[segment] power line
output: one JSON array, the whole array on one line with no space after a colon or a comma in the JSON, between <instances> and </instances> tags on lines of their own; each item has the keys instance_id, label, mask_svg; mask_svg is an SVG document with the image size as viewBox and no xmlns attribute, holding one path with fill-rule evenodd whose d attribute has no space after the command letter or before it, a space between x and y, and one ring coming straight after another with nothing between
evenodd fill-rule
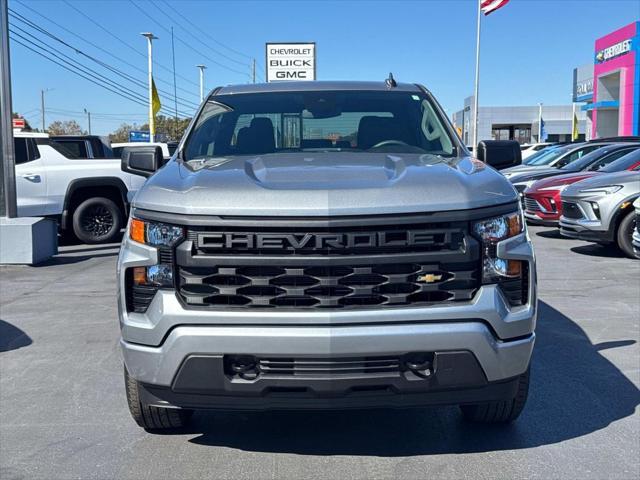
<instances>
[{"instance_id":1,"label":"power line","mask_svg":"<svg viewBox=\"0 0 640 480\"><path fill-rule=\"evenodd\" d=\"M39 26L25 17L14 11L10 8L9 11L11 17L27 25L40 33L49 37L74 51L78 54L87 58L104 68L118 75L144 90L147 88L146 83L92 56L87 54L43 28ZM180 104L185 107L191 109L195 109L197 104L188 100L180 99ZM171 98L171 93L161 90L160 91ZM29 33L19 27L14 24L14 27L19 29L25 33Z\"/></svg>"},{"instance_id":2,"label":"power line","mask_svg":"<svg viewBox=\"0 0 640 480\"><path fill-rule=\"evenodd\" d=\"M31 51L39 55L69 71L89 81L94 84L103 88L124 98L140 105L146 107L147 103L144 98L132 92L126 90L126 88L116 82L109 79L89 68L75 61L69 57L46 44L36 37L27 33L32 39L27 38L14 30L10 29L12 36L12 40ZM34 44L33 39L46 46ZM33 46L46 53L46 54L33 48ZM186 117L191 116L180 113ZM47 55L52 55L55 59ZM56 52L61 54L57 56ZM30 42L28 44L23 42ZM66 57L68 60L62 57Z\"/></svg>"},{"instance_id":3,"label":"power line","mask_svg":"<svg viewBox=\"0 0 640 480\"><path fill-rule=\"evenodd\" d=\"M14 0L14 3L18 3L24 8L35 14L66 32L106 54L129 67L138 71L146 75L147 71L128 61L118 56L96 44L49 18L41 13L18 0ZM185 94L197 97L197 93L180 87L176 88ZM172 85L172 83L157 76L155 80L166 85Z\"/></svg>"},{"instance_id":4,"label":"power line","mask_svg":"<svg viewBox=\"0 0 640 480\"><path fill-rule=\"evenodd\" d=\"M191 33L189 29L184 27L181 23L177 22L175 17L165 12L166 11L152 0L149 0L152 5L165 16L171 21L174 22L184 30L189 36L193 38L200 43L206 48L211 50L211 51L233 63L246 67L247 65L244 61L240 61L233 58L215 49L209 44L202 41L202 39L192 33Z\"/></svg>"},{"instance_id":5,"label":"power line","mask_svg":"<svg viewBox=\"0 0 640 480\"><path fill-rule=\"evenodd\" d=\"M232 72L245 76L249 76L249 72L243 72L236 69L228 66L204 54L196 49L187 42L180 37L175 34L175 38L188 48L192 50L196 53L210 62L219 66L220 67ZM132 0L128 1L145 16L148 18L160 28L169 34L170 34L170 30L167 28L160 22L154 18Z\"/></svg>"},{"instance_id":6,"label":"power line","mask_svg":"<svg viewBox=\"0 0 640 480\"><path fill-rule=\"evenodd\" d=\"M132 51L146 59L147 55L141 52L130 44L126 42L116 35L108 29L100 24L88 15L83 12L73 5L66 0L61 0L68 6L92 23ZM197 87L199 85L197 83L181 75L176 75L180 78L186 82L191 84ZM153 64L171 73L171 69L170 69L154 60Z\"/></svg>"},{"instance_id":7,"label":"power line","mask_svg":"<svg viewBox=\"0 0 640 480\"><path fill-rule=\"evenodd\" d=\"M241 52L219 41L213 37L207 32L202 29L196 25L182 14L176 9L166 0L161 0L175 15L183 19L185 22L215 43L238 55L250 60L254 58Z\"/></svg>"}]
</instances>

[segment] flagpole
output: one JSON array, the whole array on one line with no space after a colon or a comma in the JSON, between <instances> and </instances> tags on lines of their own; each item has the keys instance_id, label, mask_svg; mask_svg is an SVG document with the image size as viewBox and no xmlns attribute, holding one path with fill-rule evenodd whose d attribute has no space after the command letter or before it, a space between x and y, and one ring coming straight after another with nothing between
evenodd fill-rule
<instances>
[{"instance_id":1,"label":"flagpole","mask_svg":"<svg viewBox=\"0 0 640 480\"><path fill-rule=\"evenodd\" d=\"M481 0L477 0L478 5L477 20L476 58L475 83L474 94L473 117L473 131L472 144L475 156L477 156L478 132L478 106L479 84L480 53L480 44L481 22Z\"/></svg>"},{"instance_id":2,"label":"flagpole","mask_svg":"<svg viewBox=\"0 0 640 480\"><path fill-rule=\"evenodd\" d=\"M157 38L152 33L148 32L140 34L148 39L148 87L149 109L149 134L150 132L149 140L151 143L154 142L155 130L155 125L153 107L153 81L152 70L153 66L152 61L152 41Z\"/></svg>"},{"instance_id":3,"label":"flagpole","mask_svg":"<svg viewBox=\"0 0 640 480\"><path fill-rule=\"evenodd\" d=\"M572 102L572 131L571 138L572 142L577 140L577 136L575 134L577 127L576 106L576 102Z\"/></svg>"},{"instance_id":4,"label":"flagpole","mask_svg":"<svg viewBox=\"0 0 640 480\"><path fill-rule=\"evenodd\" d=\"M538 143L542 143L543 141L541 136L542 134L542 103L538 103L539 107L538 124L539 124L538 129Z\"/></svg>"}]
</instances>

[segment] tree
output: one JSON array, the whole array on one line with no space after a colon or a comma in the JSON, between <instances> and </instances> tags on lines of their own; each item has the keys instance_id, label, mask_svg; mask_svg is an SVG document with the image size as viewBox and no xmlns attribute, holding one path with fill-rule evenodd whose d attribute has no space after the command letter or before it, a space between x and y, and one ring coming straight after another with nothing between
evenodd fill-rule
<instances>
[{"instance_id":1,"label":"tree","mask_svg":"<svg viewBox=\"0 0 640 480\"><path fill-rule=\"evenodd\" d=\"M85 135L88 133L82 130L81 126L74 120L69 120L65 121L55 121L50 124L47 131L50 135Z\"/></svg>"},{"instance_id":2,"label":"tree","mask_svg":"<svg viewBox=\"0 0 640 480\"><path fill-rule=\"evenodd\" d=\"M177 122L171 117L167 117L163 115L157 115L155 124L157 137L171 141L179 141L184 133L192 118L179 118ZM140 125L123 123L113 132L109 136L111 143L120 143L129 141L129 132L133 130L136 131L149 131L149 127L148 123Z\"/></svg>"},{"instance_id":3,"label":"tree","mask_svg":"<svg viewBox=\"0 0 640 480\"><path fill-rule=\"evenodd\" d=\"M130 125L132 124L122 123L115 131L108 135L111 143L123 143L129 141L129 132L132 130L136 130L140 129L136 124Z\"/></svg>"}]
</instances>

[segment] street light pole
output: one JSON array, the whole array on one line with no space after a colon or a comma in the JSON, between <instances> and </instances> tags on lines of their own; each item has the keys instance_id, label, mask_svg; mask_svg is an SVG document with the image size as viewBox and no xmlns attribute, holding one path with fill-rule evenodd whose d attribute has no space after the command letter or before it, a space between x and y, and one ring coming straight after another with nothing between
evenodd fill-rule
<instances>
[{"instance_id":1,"label":"street light pole","mask_svg":"<svg viewBox=\"0 0 640 480\"><path fill-rule=\"evenodd\" d=\"M196 67L199 68L200 74L200 101L202 104L202 102L204 98L204 71L207 67L202 64L196 65Z\"/></svg>"},{"instance_id":2,"label":"street light pole","mask_svg":"<svg viewBox=\"0 0 640 480\"><path fill-rule=\"evenodd\" d=\"M140 34L147 38L148 48L148 86L149 116L149 130L150 134L149 139L150 142L154 142L155 124L153 109L153 80L152 45L152 41L159 38L155 36L150 32L145 32Z\"/></svg>"},{"instance_id":3,"label":"street light pole","mask_svg":"<svg viewBox=\"0 0 640 480\"><path fill-rule=\"evenodd\" d=\"M8 0L0 0L0 129L0 152L1 156L0 163L0 217L13 218L17 217L15 175L15 156L12 121L12 102L10 72L9 43L8 30Z\"/></svg>"}]
</instances>

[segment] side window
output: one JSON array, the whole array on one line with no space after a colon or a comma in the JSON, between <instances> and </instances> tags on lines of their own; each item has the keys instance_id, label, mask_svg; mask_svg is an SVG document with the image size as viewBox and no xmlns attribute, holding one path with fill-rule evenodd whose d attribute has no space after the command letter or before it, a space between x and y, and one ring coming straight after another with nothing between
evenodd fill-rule
<instances>
[{"instance_id":1,"label":"side window","mask_svg":"<svg viewBox=\"0 0 640 480\"><path fill-rule=\"evenodd\" d=\"M15 163L16 165L25 163L31 160L29 157L29 154L27 144L27 138L14 138L15 158Z\"/></svg>"},{"instance_id":2,"label":"side window","mask_svg":"<svg viewBox=\"0 0 640 480\"><path fill-rule=\"evenodd\" d=\"M62 146L66 152L66 156L73 159L84 158L88 158L88 154L85 143L84 141L68 141L52 140L52 144L56 144Z\"/></svg>"},{"instance_id":3,"label":"side window","mask_svg":"<svg viewBox=\"0 0 640 480\"><path fill-rule=\"evenodd\" d=\"M40 158L40 155L38 147L36 141L32 138L27 139L27 140L29 159L29 161L35 160Z\"/></svg>"},{"instance_id":4,"label":"side window","mask_svg":"<svg viewBox=\"0 0 640 480\"><path fill-rule=\"evenodd\" d=\"M590 171L596 171L601 169L609 164L634 150L635 149L622 149L624 150L619 150L608 155L598 161L587 169Z\"/></svg>"}]
</instances>

